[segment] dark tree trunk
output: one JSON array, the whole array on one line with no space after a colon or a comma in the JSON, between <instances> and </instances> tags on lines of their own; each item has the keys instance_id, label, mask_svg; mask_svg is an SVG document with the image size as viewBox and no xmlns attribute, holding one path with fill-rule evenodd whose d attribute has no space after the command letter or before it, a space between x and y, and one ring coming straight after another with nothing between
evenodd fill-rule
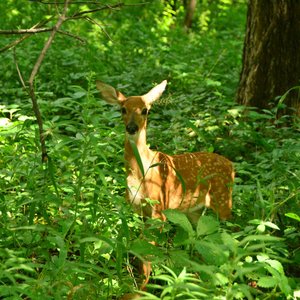
<instances>
[{"instance_id":1,"label":"dark tree trunk","mask_svg":"<svg viewBox=\"0 0 300 300\"><path fill-rule=\"evenodd\" d=\"M242 104L262 108L270 108L278 102L277 98L293 87L299 85L300 75L300 1L296 0L250 0L248 5L247 28L244 45L243 60L243 64L237 96L237 101ZM289 107L296 109L296 114L300 115L300 94L297 90L290 92L284 103ZM291 113L287 109L286 112Z\"/></svg>"},{"instance_id":2,"label":"dark tree trunk","mask_svg":"<svg viewBox=\"0 0 300 300\"><path fill-rule=\"evenodd\" d=\"M191 28L192 24L193 18L195 11L197 3L197 0L188 0L185 5L186 15L185 14L184 26L187 28Z\"/></svg>"}]
</instances>

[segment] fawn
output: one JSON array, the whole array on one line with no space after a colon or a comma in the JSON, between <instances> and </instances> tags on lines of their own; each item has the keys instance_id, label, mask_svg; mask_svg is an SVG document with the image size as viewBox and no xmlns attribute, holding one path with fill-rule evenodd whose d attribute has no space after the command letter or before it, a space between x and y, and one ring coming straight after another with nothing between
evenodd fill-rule
<instances>
[{"instance_id":1,"label":"fawn","mask_svg":"<svg viewBox=\"0 0 300 300\"><path fill-rule=\"evenodd\" d=\"M160 98L167 84L166 80L153 88L146 95L127 97L112 87L100 81L96 82L97 87L105 101L111 104L117 104L121 107L122 117L126 128L125 149L125 157L127 176L127 187L126 198L142 216L164 219L163 210L168 209L177 209L186 213L191 220L196 222L200 216L201 209L204 205L211 208L223 219L229 218L231 214L232 200L232 188L234 177L234 171L232 163L224 157L214 153L206 153L198 152L171 156L161 152L150 150L147 145L146 138L147 116L153 102ZM146 278L144 285L148 281L151 269L150 263L146 262L143 267ZM150 205L148 199L157 200Z\"/></svg>"}]
</instances>

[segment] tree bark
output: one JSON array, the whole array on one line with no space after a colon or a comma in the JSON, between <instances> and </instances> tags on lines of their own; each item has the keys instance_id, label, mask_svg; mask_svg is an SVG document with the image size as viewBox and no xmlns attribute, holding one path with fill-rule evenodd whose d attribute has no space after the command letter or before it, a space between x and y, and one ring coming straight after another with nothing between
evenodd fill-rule
<instances>
[{"instance_id":1,"label":"tree bark","mask_svg":"<svg viewBox=\"0 0 300 300\"><path fill-rule=\"evenodd\" d=\"M186 3L185 10L186 8L186 13L184 22L184 26L188 29L191 28L193 20L193 18L195 11L197 3L197 0L190 0Z\"/></svg>"},{"instance_id":2,"label":"tree bark","mask_svg":"<svg viewBox=\"0 0 300 300\"><path fill-rule=\"evenodd\" d=\"M250 0L248 5L247 26L244 44L243 59L243 64L237 96L237 101L242 104L257 107L261 109L270 108L278 103L278 96L281 96L293 87L299 85L300 75L300 1L296 0ZM293 111L286 109L284 113L295 113L300 115L300 95L299 90L293 90L288 95L284 102L289 108L293 108Z\"/></svg>"}]
</instances>

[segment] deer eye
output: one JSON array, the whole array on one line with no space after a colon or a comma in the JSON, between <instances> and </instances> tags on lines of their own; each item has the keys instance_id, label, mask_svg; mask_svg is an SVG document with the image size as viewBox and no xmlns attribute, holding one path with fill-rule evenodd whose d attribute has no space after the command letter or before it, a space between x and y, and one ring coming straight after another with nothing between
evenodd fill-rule
<instances>
[{"instance_id":1,"label":"deer eye","mask_svg":"<svg viewBox=\"0 0 300 300\"><path fill-rule=\"evenodd\" d=\"M122 115L126 114L127 113L126 108L123 107L121 110Z\"/></svg>"},{"instance_id":2,"label":"deer eye","mask_svg":"<svg viewBox=\"0 0 300 300\"><path fill-rule=\"evenodd\" d=\"M147 107L146 109L145 107L142 111L142 115L147 115L148 111Z\"/></svg>"}]
</instances>

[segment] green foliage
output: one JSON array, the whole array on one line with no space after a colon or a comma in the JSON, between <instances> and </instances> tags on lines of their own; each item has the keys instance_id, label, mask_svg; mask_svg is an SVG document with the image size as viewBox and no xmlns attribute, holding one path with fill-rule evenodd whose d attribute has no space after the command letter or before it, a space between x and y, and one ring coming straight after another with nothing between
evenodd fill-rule
<instances>
[{"instance_id":1,"label":"green foliage","mask_svg":"<svg viewBox=\"0 0 300 300\"><path fill-rule=\"evenodd\" d=\"M199 220L195 230L184 214L172 211L165 211L168 220L175 225L176 229L175 235L172 240L172 245L161 244L162 252L167 252L165 259L159 263L168 263L168 267L164 267L152 278L157 282L148 286L152 293L144 293L143 299L248 299L261 298L269 290L267 297L283 298L292 296L292 288L284 270L283 263L287 263L289 254L283 238L272 235L270 231L259 228L261 224L257 226L249 225L235 233L228 231L232 225L228 222L227 226L222 226L215 218L208 216L202 216ZM267 227L279 229L275 224L268 222ZM169 230L173 230L171 226L164 229L166 235L170 234ZM159 295L153 298L153 294Z\"/></svg>"},{"instance_id":2,"label":"green foliage","mask_svg":"<svg viewBox=\"0 0 300 300\"><path fill-rule=\"evenodd\" d=\"M165 286L156 285L152 285L153 289L162 290L160 297L154 296L153 294L144 292L142 299L146 300L147 299L151 300L152 299L200 299L207 296L207 290L200 286L201 281L194 277L194 275L187 273L185 267L178 276L169 268L165 266L162 267L169 273L154 276L153 278L167 283L167 285Z\"/></svg>"},{"instance_id":3,"label":"green foliage","mask_svg":"<svg viewBox=\"0 0 300 300\"><path fill-rule=\"evenodd\" d=\"M35 83L37 95L46 129L45 137L50 159L45 165L41 164L38 132L29 97L21 87L11 51L1 53L0 134L0 299L117 299L136 288L139 283L136 257L153 261L153 275L147 293L143 293L143 299L291 299L299 296L300 237L299 224L300 158L299 121L288 116L279 116L283 99L276 110L258 112L254 109L236 106L234 99L240 69L246 7L241 1L215 1L202 1L192 30L186 34L181 25L185 13L181 4L175 9L158 0L148 4L98 12L94 17L98 25L72 21L62 28L86 39L86 46L67 36L58 36L47 55ZM159 220L141 220L124 201L125 177L123 158L124 131L119 112L99 99L95 86L96 78L117 87L126 94L140 94L150 89L153 84L168 78L169 88L161 102L154 106L149 117L148 140L151 146L167 153L179 153L193 151L214 151L228 157L234 162L237 175L233 199L233 219L223 224L210 215L203 215L196 224L191 224L185 215L172 210L164 211L169 222L163 223ZM56 8L33 1L8 1L0 4L0 10L6 17L0 19L0 29L30 28L41 19L56 14ZM26 40L16 48L16 59L26 81L48 34L43 33ZM1 47L13 40L11 36L1 39ZM148 242L155 240L157 247Z\"/></svg>"}]
</instances>

